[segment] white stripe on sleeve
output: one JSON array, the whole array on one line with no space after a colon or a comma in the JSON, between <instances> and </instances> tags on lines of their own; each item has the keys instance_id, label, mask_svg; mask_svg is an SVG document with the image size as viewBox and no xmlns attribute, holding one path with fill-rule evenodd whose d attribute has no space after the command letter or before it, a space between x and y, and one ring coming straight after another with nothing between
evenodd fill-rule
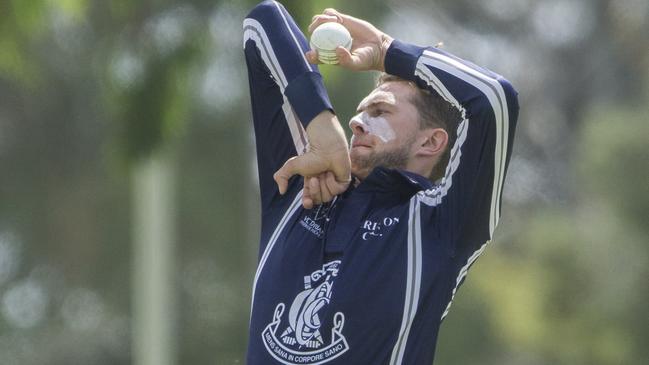
<instances>
[{"instance_id":1,"label":"white stripe on sleeve","mask_svg":"<svg viewBox=\"0 0 649 365\"><path fill-rule=\"evenodd\" d=\"M301 155L307 151L308 147L308 143L304 129L284 93L288 83L284 73L263 27L256 19L246 18L243 23L244 31L244 35L243 39L244 45L249 40L253 40L256 46L259 50L263 61L269 69L274 80L279 87L283 97L282 109L286 119L297 153Z\"/></svg>"},{"instance_id":2,"label":"white stripe on sleeve","mask_svg":"<svg viewBox=\"0 0 649 365\"><path fill-rule=\"evenodd\" d=\"M448 56L425 50L419 61L424 65L429 65L455 76L475 87L485 95L495 114L496 138L494 158L494 181L492 187L489 230L489 237L492 237L500 215L500 198L504 176L508 140L509 118L505 95L502 86L497 80L474 69ZM418 67L419 72L425 74L435 86L443 85L429 69L426 73L427 67ZM440 95L444 97L450 97L449 101L455 100L447 91Z\"/></svg>"}]
</instances>

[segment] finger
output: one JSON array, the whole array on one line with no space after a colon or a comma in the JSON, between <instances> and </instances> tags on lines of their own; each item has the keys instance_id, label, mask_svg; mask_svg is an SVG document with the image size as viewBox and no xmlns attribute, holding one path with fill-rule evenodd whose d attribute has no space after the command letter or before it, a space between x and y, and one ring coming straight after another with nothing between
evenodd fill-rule
<instances>
[{"instance_id":1,"label":"finger","mask_svg":"<svg viewBox=\"0 0 649 365\"><path fill-rule=\"evenodd\" d=\"M371 69L372 61L377 57L376 50L370 46L365 46L356 48L351 52L344 48L339 46L336 50L336 54L339 60L339 64L343 67L353 70L358 71Z\"/></svg>"},{"instance_id":2,"label":"finger","mask_svg":"<svg viewBox=\"0 0 649 365\"><path fill-rule=\"evenodd\" d=\"M308 179L309 178L305 177L302 179L303 183L303 197L307 197L310 198L310 191L308 183Z\"/></svg>"},{"instance_id":3,"label":"finger","mask_svg":"<svg viewBox=\"0 0 649 365\"><path fill-rule=\"evenodd\" d=\"M317 163L316 156L307 152L306 154L290 158L284 164L280 169L276 171L273 177L277 184L280 194L284 194L288 187L288 180L294 175L298 174L304 176L315 175L325 170L321 165Z\"/></svg>"},{"instance_id":4,"label":"finger","mask_svg":"<svg viewBox=\"0 0 649 365\"><path fill-rule=\"evenodd\" d=\"M333 198L334 194L330 191L329 186L327 182L327 177L330 173L332 177L335 180L333 173L329 172L328 172L324 174L320 174L318 177L322 200L325 203L331 201Z\"/></svg>"},{"instance_id":5,"label":"finger","mask_svg":"<svg viewBox=\"0 0 649 365\"><path fill-rule=\"evenodd\" d=\"M324 12L323 10L323 13L314 15L311 20L312 23L315 22L320 19L324 19L336 21L337 20L341 20L340 16L331 13L327 14L324 13L328 10L326 8Z\"/></svg>"},{"instance_id":6,"label":"finger","mask_svg":"<svg viewBox=\"0 0 649 365\"><path fill-rule=\"evenodd\" d=\"M314 205L321 204L323 201L321 188L320 186L318 177L313 176L308 179L309 183L309 189L311 198L314 204Z\"/></svg>"},{"instance_id":7,"label":"finger","mask_svg":"<svg viewBox=\"0 0 649 365\"><path fill-rule=\"evenodd\" d=\"M305 53L305 55L310 64L316 64L321 64L321 63L318 58L317 53L318 52L314 50L310 50Z\"/></svg>"},{"instance_id":8,"label":"finger","mask_svg":"<svg viewBox=\"0 0 649 365\"><path fill-rule=\"evenodd\" d=\"M323 14L330 16L333 16L337 18L337 22L341 23L341 25L344 21L343 14L342 14L335 9L333 8L326 8L323 12Z\"/></svg>"},{"instance_id":9,"label":"finger","mask_svg":"<svg viewBox=\"0 0 649 365\"><path fill-rule=\"evenodd\" d=\"M304 178L303 181L303 189L302 204L305 209L311 209L313 206L313 201L310 195L310 191L308 183L308 178Z\"/></svg>"},{"instance_id":10,"label":"finger","mask_svg":"<svg viewBox=\"0 0 649 365\"><path fill-rule=\"evenodd\" d=\"M286 161L282 167L274 173L273 177L278 187L279 192L283 195L286 191L288 186L288 181L295 173L295 162L298 157L292 157Z\"/></svg>"},{"instance_id":11,"label":"finger","mask_svg":"<svg viewBox=\"0 0 649 365\"><path fill-rule=\"evenodd\" d=\"M336 54L338 58L339 64L340 66L351 69L355 69L357 61L356 59L356 63L350 51L345 48L345 47L340 46L336 48Z\"/></svg>"},{"instance_id":12,"label":"finger","mask_svg":"<svg viewBox=\"0 0 649 365\"><path fill-rule=\"evenodd\" d=\"M340 156L335 163L330 164L330 171L334 174L335 180L341 183L351 183L351 163L348 153L344 156Z\"/></svg>"},{"instance_id":13,"label":"finger","mask_svg":"<svg viewBox=\"0 0 649 365\"><path fill-rule=\"evenodd\" d=\"M311 23L308 27L309 34L310 33L312 33L314 29L318 27L320 25L327 22L340 22L338 17L330 15L318 15L314 16Z\"/></svg>"},{"instance_id":14,"label":"finger","mask_svg":"<svg viewBox=\"0 0 649 365\"><path fill-rule=\"evenodd\" d=\"M324 184L321 183L321 185L326 185L327 189L333 196L341 194L346 191L350 183L350 182L337 182L335 176L332 172L328 171L326 175Z\"/></svg>"},{"instance_id":15,"label":"finger","mask_svg":"<svg viewBox=\"0 0 649 365\"><path fill-rule=\"evenodd\" d=\"M365 34L366 36L368 32L376 34L381 33L375 26L370 23L366 21L352 16L347 14L342 13L332 8L328 8L323 11L323 15L333 16L337 18L337 22L344 25L352 35L355 39L355 35Z\"/></svg>"},{"instance_id":16,"label":"finger","mask_svg":"<svg viewBox=\"0 0 649 365\"><path fill-rule=\"evenodd\" d=\"M305 209L312 209L314 205L314 203L311 197L303 196L302 199L302 204Z\"/></svg>"}]
</instances>

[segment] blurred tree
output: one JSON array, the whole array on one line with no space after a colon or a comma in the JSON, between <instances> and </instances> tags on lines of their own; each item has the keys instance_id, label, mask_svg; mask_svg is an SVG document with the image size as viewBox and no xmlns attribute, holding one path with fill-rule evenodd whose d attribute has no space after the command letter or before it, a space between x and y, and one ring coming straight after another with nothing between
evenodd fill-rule
<instances>
[{"instance_id":1,"label":"blurred tree","mask_svg":"<svg viewBox=\"0 0 649 365\"><path fill-rule=\"evenodd\" d=\"M175 175L178 271L173 284L179 300L176 313L178 364L243 364L252 278L257 256L258 206L246 81L241 52L241 20L256 1L158 0L154 1L10 0L0 3L0 364L127 364L132 362L131 335L132 213L130 168L161 151L170 152ZM304 31L313 15L330 6L369 20L406 41L431 45L444 40L446 49L508 76L520 90L522 113L506 190L504 216L492 246L473 268L442 328L437 364L603 364L640 363L649 356L643 342L649 328L644 309L647 298L647 187L646 116L649 52L644 46L649 29L649 4L643 0L611 1L558 0L412 1L285 1ZM372 83L373 74L355 75L330 66L321 68L341 122L347 120Z\"/></svg>"},{"instance_id":2,"label":"blurred tree","mask_svg":"<svg viewBox=\"0 0 649 365\"><path fill-rule=\"evenodd\" d=\"M521 227L507 229L516 233L503 237L478 264L464 290L466 296L455 304L455 313L444 326L438 363L452 363L459 360L463 363L524 364L637 364L649 357L644 341L649 324L642 312L648 298L649 232L646 223L649 216L649 171L646 167L649 155L646 145L649 126L646 121L648 94L639 94L638 103L596 104L584 115L581 130L577 133L575 155L571 158L578 192L573 204L553 204L540 207L524 221ZM468 353L463 350L467 345L477 350ZM515 219L506 217L503 224L512 223Z\"/></svg>"}]
</instances>

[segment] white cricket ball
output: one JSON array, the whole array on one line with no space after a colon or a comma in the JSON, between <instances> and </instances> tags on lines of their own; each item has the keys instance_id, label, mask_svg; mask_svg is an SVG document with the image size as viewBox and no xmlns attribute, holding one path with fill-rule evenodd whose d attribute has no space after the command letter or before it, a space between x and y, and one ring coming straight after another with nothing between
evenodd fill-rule
<instances>
[{"instance_id":1,"label":"white cricket ball","mask_svg":"<svg viewBox=\"0 0 649 365\"><path fill-rule=\"evenodd\" d=\"M335 51L338 46L342 46L348 50L351 50L352 38L348 30L343 25L333 22L328 22L322 24L315 29L312 34L310 40L310 45L311 49L316 50L318 54L318 58L322 63L329 64L338 64L339 61Z\"/></svg>"}]
</instances>

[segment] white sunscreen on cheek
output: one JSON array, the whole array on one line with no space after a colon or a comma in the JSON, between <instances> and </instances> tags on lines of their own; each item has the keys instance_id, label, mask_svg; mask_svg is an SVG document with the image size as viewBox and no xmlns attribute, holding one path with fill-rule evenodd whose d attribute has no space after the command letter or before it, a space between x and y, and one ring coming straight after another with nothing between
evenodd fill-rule
<instances>
[{"instance_id":1,"label":"white sunscreen on cheek","mask_svg":"<svg viewBox=\"0 0 649 365\"><path fill-rule=\"evenodd\" d=\"M353 117L352 120L361 125L366 132L373 135L378 137L384 142L388 142L395 139L396 135L394 131L390 126L386 119L382 117L373 117L369 116L365 111Z\"/></svg>"}]
</instances>

